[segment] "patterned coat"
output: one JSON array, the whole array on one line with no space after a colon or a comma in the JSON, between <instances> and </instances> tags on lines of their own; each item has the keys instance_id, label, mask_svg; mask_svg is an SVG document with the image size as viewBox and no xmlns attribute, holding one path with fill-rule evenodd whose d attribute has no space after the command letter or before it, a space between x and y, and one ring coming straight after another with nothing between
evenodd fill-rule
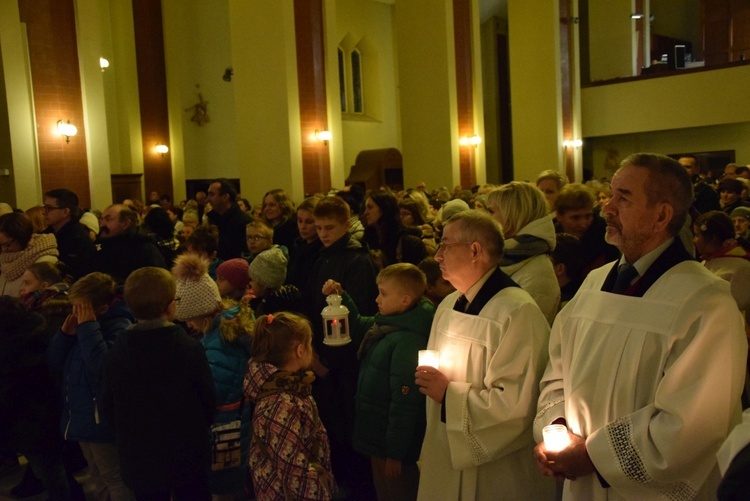
<instances>
[{"instance_id":1,"label":"patterned coat","mask_svg":"<svg viewBox=\"0 0 750 501\"><path fill-rule=\"evenodd\" d=\"M310 385L313 378L311 373L301 373L289 374L268 363L259 363L250 361L245 382L245 395L256 404L253 419L253 438L250 451L249 466L252 473L256 497L259 501L284 499L305 500L330 500L333 487L330 459L330 452L326 430L318 416L317 407L310 393Z\"/></svg>"}]
</instances>

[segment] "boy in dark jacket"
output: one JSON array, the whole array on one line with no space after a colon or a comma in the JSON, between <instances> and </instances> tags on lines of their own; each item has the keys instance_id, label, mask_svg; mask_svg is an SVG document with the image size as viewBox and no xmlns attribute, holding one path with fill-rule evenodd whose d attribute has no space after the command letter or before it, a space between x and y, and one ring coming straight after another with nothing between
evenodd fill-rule
<instances>
[{"instance_id":1,"label":"boy in dark jacket","mask_svg":"<svg viewBox=\"0 0 750 501\"><path fill-rule=\"evenodd\" d=\"M96 486L97 492L114 500L133 500L133 493L122 483L113 427L100 413L101 389L101 369L104 356L118 337L132 322L133 318L124 300L117 294L114 280L107 274L95 272L83 277L69 289L68 296L73 309L53 338L47 350L47 357L51 369L62 373L64 403L61 421L61 428L64 440L78 441L88 464L91 476Z\"/></svg>"},{"instance_id":2,"label":"boy in dark jacket","mask_svg":"<svg viewBox=\"0 0 750 501\"><path fill-rule=\"evenodd\" d=\"M349 308L350 331L360 362L357 390L353 442L355 450L370 457L375 485L379 499L416 499L419 481L418 459L425 431L425 397L415 384L414 375L418 362L418 351L426 348L435 309L434 305L423 297L427 283L424 273L412 264L400 263L385 267L377 277L379 293L377 300L379 313L372 317L360 316L355 304L339 283L331 280L323 288L324 294L342 294L344 305Z\"/></svg>"},{"instance_id":3,"label":"boy in dark jacket","mask_svg":"<svg viewBox=\"0 0 750 501\"><path fill-rule=\"evenodd\" d=\"M211 459L209 430L215 411L215 396L214 383L203 346L171 321L174 316L177 298L175 280L168 271L155 267L146 267L133 272L125 283L125 297L138 321L121 335L104 361L104 411L114 421L123 480L140 498L209 500L208 475Z\"/></svg>"},{"instance_id":4,"label":"boy in dark jacket","mask_svg":"<svg viewBox=\"0 0 750 501\"><path fill-rule=\"evenodd\" d=\"M321 312L326 305L326 297L320 292L324 284L329 278L341 283L364 314L375 313L377 290L375 279L376 269L368 250L349 233L349 207L343 199L335 196L322 198L315 206L313 212L317 233L323 247L311 273L305 296L309 308L307 313L313 328L313 345L318 356L312 367L318 377L313 387L313 395L318 405L320 416L329 434L334 475L340 485L354 490L354 495L365 499L373 491L370 470L367 459L354 452L351 441L354 422L354 400L358 370L356 348L351 344L345 346L331 347L323 344L323 325Z\"/></svg>"}]
</instances>

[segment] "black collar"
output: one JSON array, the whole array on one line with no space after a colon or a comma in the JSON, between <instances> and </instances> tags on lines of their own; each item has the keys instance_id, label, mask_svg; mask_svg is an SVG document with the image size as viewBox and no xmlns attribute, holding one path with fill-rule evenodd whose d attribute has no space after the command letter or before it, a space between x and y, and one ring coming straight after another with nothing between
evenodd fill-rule
<instances>
[{"instance_id":1,"label":"black collar","mask_svg":"<svg viewBox=\"0 0 750 501\"><path fill-rule=\"evenodd\" d=\"M501 290L508 287L519 287L511 278L497 267L480 289L475 297L471 302L465 313L471 315L478 315L487 303Z\"/></svg>"},{"instance_id":2,"label":"black collar","mask_svg":"<svg viewBox=\"0 0 750 501\"><path fill-rule=\"evenodd\" d=\"M678 235L675 235L673 243L662 253L646 271L624 294L636 297L642 297L648 290L663 274L676 265L685 261L696 260L685 249ZM612 291L617 277L619 260L614 263L601 288L602 291L608 292Z\"/></svg>"}]
</instances>

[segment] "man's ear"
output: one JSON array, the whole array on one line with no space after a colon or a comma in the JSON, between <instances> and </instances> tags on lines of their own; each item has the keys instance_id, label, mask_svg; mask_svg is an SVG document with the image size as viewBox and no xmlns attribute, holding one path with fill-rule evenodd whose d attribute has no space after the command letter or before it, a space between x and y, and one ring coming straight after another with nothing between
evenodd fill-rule
<instances>
[{"instance_id":1,"label":"man's ear","mask_svg":"<svg viewBox=\"0 0 750 501\"><path fill-rule=\"evenodd\" d=\"M566 276L567 272L566 269L566 265L563 263L559 263L557 264L553 264L553 267L556 277L562 277Z\"/></svg>"},{"instance_id":2,"label":"man's ear","mask_svg":"<svg viewBox=\"0 0 750 501\"><path fill-rule=\"evenodd\" d=\"M107 312L109 308L109 305L103 305L95 309L95 312L97 316L100 316Z\"/></svg>"},{"instance_id":3,"label":"man's ear","mask_svg":"<svg viewBox=\"0 0 750 501\"><path fill-rule=\"evenodd\" d=\"M483 251L481 244L478 243L480 242L475 241L470 244L470 249L472 253L472 258L474 259L478 257Z\"/></svg>"},{"instance_id":4,"label":"man's ear","mask_svg":"<svg viewBox=\"0 0 750 501\"><path fill-rule=\"evenodd\" d=\"M671 204L664 202L657 204L657 217L654 223L654 229L658 231L665 230L674 217L674 209Z\"/></svg>"}]
</instances>

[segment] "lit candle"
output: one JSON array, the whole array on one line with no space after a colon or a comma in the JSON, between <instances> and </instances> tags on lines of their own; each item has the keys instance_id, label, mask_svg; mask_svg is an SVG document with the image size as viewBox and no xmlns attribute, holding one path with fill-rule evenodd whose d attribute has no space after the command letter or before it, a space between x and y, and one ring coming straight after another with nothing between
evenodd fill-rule
<instances>
[{"instance_id":1,"label":"lit candle","mask_svg":"<svg viewBox=\"0 0 750 501\"><path fill-rule=\"evenodd\" d=\"M333 338L337 340L341 338L340 330L340 326L337 319L332 320L332 326L333 330L332 334Z\"/></svg>"},{"instance_id":2,"label":"lit candle","mask_svg":"<svg viewBox=\"0 0 750 501\"><path fill-rule=\"evenodd\" d=\"M427 366L434 367L435 369L439 369L440 353L438 350L420 350L418 353L418 366Z\"/></svg>"},{"instance_id":3,"label":"lit candle","mask_svg":"<svg viewBox=\"0 0 750 501\"><path fill-rule=\"evenodd\" d=\"M570 443L570 439L566 425L558 424L554 424L543 427L543 436L546 449L551 452L557 452L566 448Z\"/></svg>"}]
</instances>

